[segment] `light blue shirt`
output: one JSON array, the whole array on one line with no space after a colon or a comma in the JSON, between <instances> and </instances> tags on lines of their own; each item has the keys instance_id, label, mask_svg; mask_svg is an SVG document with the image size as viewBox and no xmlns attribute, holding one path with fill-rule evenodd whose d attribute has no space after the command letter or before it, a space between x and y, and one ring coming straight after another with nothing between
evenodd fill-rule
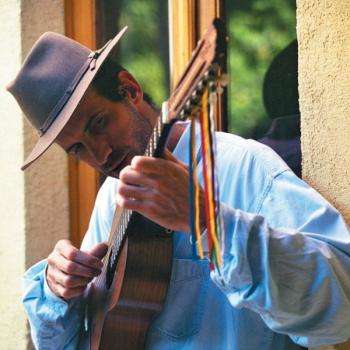
<instances>
[{"instance_id":1,"label":"light blue shirt","mask_svg":"<svg viewBox=\"0 0 350 350\"><path fill-rule=\"evenodd\" d=\"M217 133L217 166L223 217L226 233L223 244L223 256L224 262L221 276L215 271L210 274L207 260L198 260L193 257L189 234L178 232L174 233L174 253L172 277L164 309L149 330L147 348L154 350L178 349L193 350L213 349L222 350L288 350L297 349L301 346L315 346L342 342L350 338L350 238L348 229L341 215L320 195L292 173L287 166L271 149L254 141L223 133ZM24 291L23 300L30 322L33 341L38 349L76 349L83 318L82 301L78 299L67 303L54 295L50 290L45 280L46 261L42 261L27 271L24 278ZM118 180L108 177L98 194L88 230L82 246L85 250L99 242L107 240L115 207L115 196ZM181 138L174 152L177 158L188 164L189 130Z\"/></svg>"}]
</instances>

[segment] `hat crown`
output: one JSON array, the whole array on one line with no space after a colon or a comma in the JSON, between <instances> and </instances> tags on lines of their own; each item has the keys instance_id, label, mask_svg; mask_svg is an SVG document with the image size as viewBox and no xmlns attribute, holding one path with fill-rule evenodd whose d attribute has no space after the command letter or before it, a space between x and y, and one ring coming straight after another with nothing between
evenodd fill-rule
<instances>
[{"instance_id":1,"label":"hat crown","mask_svg":"<svg viewBox=\"0 0 350 350\"><path fill-rule=\"evenodd\" d=\"M6 88L13 94L25 115L32 125L38 130L43 126L50 113L64 94L87 59L91 51L82 45L62 35L51 32L47 32L40 37L31 50L26 58L20 71L12 83Z\"/></svg>"}]
</instances>

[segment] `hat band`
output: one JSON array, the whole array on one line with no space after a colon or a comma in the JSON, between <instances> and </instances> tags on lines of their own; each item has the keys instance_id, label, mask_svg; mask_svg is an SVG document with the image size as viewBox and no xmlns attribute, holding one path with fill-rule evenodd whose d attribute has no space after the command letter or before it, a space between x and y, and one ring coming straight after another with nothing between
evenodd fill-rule
<instances>
[{"instance_id":1,"label":"hat band","mask_svg":"<svg viewBox=\"0 0 350 350\"><path fill-rule=\"evenodd\" d=\"M78 72L69 86L61 98L55 106L51 111L48 117L43 124L39 129L39 135L42 136L49 128L55 120L60 112L68 101L77 86L88 69L94 70L96 66L96 61L97 59L107 46L111 40L110 40L99 50L93 51L89 54L88 58L84 64Z\"/></svg>"}]
</instances>

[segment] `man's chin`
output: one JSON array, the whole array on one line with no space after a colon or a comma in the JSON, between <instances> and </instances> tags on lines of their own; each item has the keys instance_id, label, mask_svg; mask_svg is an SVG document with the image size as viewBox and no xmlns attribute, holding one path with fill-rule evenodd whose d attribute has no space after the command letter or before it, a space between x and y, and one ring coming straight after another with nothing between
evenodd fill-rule
<instances>
[{"instance_id":1,"label":"man's chin","mask_svg":"<svg viewBox=\"0 0 350 350\"><path fill-rule=\"evenodd\" d=\"M114 172L105 173L106 176L115 178L119 179L119 177L120 171L112 171Z\"/></svg>"},{"instance_id":2,"label":"man's chin","mask_svg":"<svg viewBox=\"0 0 350 350\"><path fill-rule=\"evenodd\" d=\"M127 155L115 169L111 171L104 173L107 176L115 178L119 178L120 173L122 169L123 169L131 163L132 157L133 156Z\"/></svg>"},{"instance_id":3,"label":"man's chin","mask_svg":"<svg viewBox=\"0 0 350 350\"><path fill-rule=\"evenodd\" d=\"M119 177L119 175L121 170L118 166L117 168L111 171L104 171L106 170L99 168L100 169L95 169L97 170L106 177L120 178Z\"/></svg>"}]
</instances>

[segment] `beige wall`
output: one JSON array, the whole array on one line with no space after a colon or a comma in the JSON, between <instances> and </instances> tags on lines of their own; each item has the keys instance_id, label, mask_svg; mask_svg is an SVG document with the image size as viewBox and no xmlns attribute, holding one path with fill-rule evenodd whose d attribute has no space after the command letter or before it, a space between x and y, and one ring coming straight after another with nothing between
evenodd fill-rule
<instances>
[{"instance_id":1,"label":"beige wall","mask_svg":"<svg viewBox=\"0 0 350 350\"><path fill-rule=\"evenodd\" d=\"M21 295L21 278L26 268L46 256L59 238L68 237L69 229L68 194L68 166L65 154L56 148L52 149L36 164L24 173L20 171L20 165L37 139L37 135L24 119L11 96L4 91L4 86L14 77L29 49L40 34L48 30L64 33L64 0L0 0L0 81L0 135L1 139L0 160L0 176L2 183L0 187L1 234L0 259L0 273L2 280L0 293L0 349L18 350L25 349L29 346L24 312L20 301Z\"/></svg>"},{"instance_id":2,"label":"beige wall","mask_svg":"<svg viewBox=\"0 0 350 350\"><path fill-rule=\"evenodd\" d=\"M68 237L69 233L68 167L68 162L65 153L55 145L43 157L25 172L25 181L26 199L25 203L26 211L26 267L30 266L35 262L47 255L57 240L63 237ZM22 0L22 59L26 56L33 44L44 31L52 31L64 33L64 0ZM26 122L23 127L24 137L24 144L25 156L32 149L38 138L37 133Z\"/></svg>"},{"instance_id":3,"label":"beige wall","mask_svg":"<svg viewBox=\"0 0 350 350\"><path fill-rule=\"evenodd\" d=\"M350 223L350 1L344 0L298 0L298 14L299 66L300 101L302 117L302 124L303 178L316 188L340 210Z\"/></svg>"},{"instance_id":4,"label":"beige wall","mask_svg":"<svg viewBox=\"0 0 350 350\"><path fill-rule=\"evenodd\" d=\"M303 163L303 178L320 192L342 212L348 223L350 223L350 0L297 0L297 27L299 46L299 91L300 97ZM350 342L336 347L338 349L350 350Z\"/></svg>"},{"instance_id":5,"label":"beige wall","mask_svg":"<svg viewBox=\"0 0 350 350\"><path fill-rule=\"evenodd\" d=\"M0 314L4 315L0 319L0 344L5 344L5 349L24 349L26 341L25 336L25 319L22 311L19 306L20 291L21 287L19 276L23 273L25 260L24 251L25 242L24 233L25 224L24 219L24 176L18 170L23 154L23 141L15 135L20 135L23 123L18 110L4 90L4 86L17 69L20 62L20 9L16 1L3 1L1 3L0 20L0 52L3 52L0 56L0 136L1 140L0 159L0 177L2 184L0 188L0 209L1 215L0 244L0 273L2 281L0 289Z\"/></svg>"}]
</instances>

